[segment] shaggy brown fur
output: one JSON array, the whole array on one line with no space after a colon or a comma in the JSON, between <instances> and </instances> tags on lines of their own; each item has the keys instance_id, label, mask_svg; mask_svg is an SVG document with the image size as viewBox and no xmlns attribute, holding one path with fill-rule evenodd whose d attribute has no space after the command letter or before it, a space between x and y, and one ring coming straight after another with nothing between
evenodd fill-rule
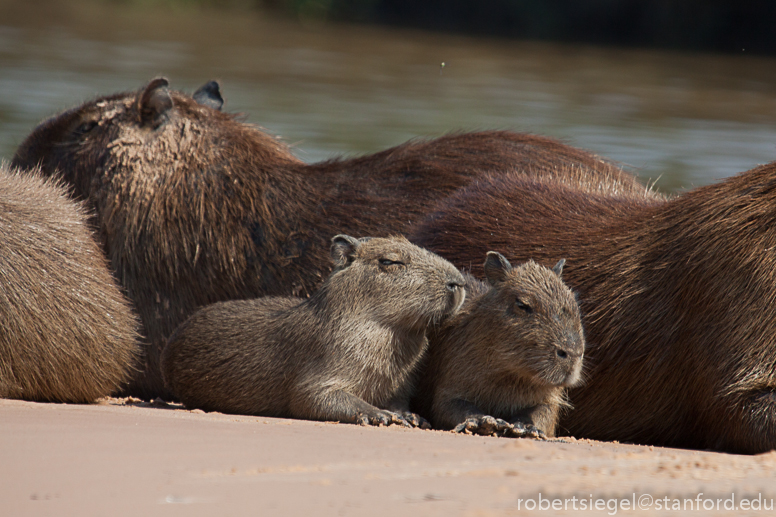
<instances>
[{"instance_id":1,"label":"shaggy brown fur","mask_svg":"<svg viewBox=\"0 0 776 517\"><path fill-rule=\"evenodd\" d=\"M162 371L167 385L188 407L235 413L361 423L374 425L396 423L419 425L423 421L409 411L409 400L414 387L414 373L427 347L427 327L458 310L464 297L464 278L450 263L400 238L359 240L341 235L333 238L331 252L336 268L319 290L309 298L267 297L254 300L221 302L201 309L174 332L162 354Z\"/></svg>"},{"instance_id":2,"label":"shaggy brown fur","mask_svg":"<svg viewBox=\"0 0 776 517\"><path fill-rule=\"evenodd\" d=\"M0 397L38 401L89 402L117 391L133 374L140 351L137 321L109 271L104 257L86 224L86 216L80 205L69 199L65 189L54 181L41 179L36 171L21 173L2 164L0 168Z\"/></svg>"},{"instance_id":3,"label":"shaggy brown fur","mask_svg":"<svg viewBox=\"0 0 776 517\"><path fill-rule=\"evenodd\" d=\"M592 195L551 182L512 176L476 185L457 195L415 232L414 241L464 266L474 262L487 249L502 249L516 259L548 260L562 255L570 261L563 278L579 293L586 331L589 383L569 393L575 409L561 420L561 429L579 437L752 453L776 448L776 174L776 164L769 164L663 202L625 197Z\"/></svg>"},{"instance_id":4,"label":"shaggy brown fur","mask_svg":"<svg viewBox=\"0 0 776 517\"><path fill-rule=\"evenodd\" d=\"M512 436L554 436L561 407L565 407L565 388L580 383L584 348L584 338L578 305L572 292L560 278L563 260L550 269L530 261L513 268L507 259L496 252L489 252L483 268L490 287L467 275L467 301L459 314L447 320L439 330L431 333L428 356L417 394L421 414L427 415L435 427L488 435L493 434Z\"/></svg>"},{"instance_id":5,"label":"shaggy brown fur","mask_svg":"<svg viewBox=\"0 0 776 517\"><path fill-rule=\"evenodd\" d=\"M613 191L642 192L646 190L630 175L598 157L546 138L501 131L449 135L430 141L415 141L365 157L307 165L295 158L282 142L218 110L222 102L216 84L207 84L193 97L166 89L167 81L159 78L140 91L98 98L42 122L19 147L13 163L24 166L40 164L47 175L59 171L80 198L87 200L96 213L94 222L116 275L136 305L150 343L145 372L130 392L143 396L155 396L163 390L158 368L158 353L166 337L197 308L218 301L268 295L306 295L313 291L329 273L327 236L337 233L380 235L405 232L430 211L435 201L489 172L517 171L529 175L553 175L559 170L592 189L603 183Z\"/></svg>"}]
</instances>

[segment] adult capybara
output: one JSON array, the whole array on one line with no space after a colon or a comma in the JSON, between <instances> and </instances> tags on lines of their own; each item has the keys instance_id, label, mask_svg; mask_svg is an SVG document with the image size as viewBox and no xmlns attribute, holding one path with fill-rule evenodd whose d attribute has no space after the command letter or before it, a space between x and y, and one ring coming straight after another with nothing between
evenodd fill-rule
<instances>
[{"instance_id":1,"label":"adult capybara","mask_svg":"<svg viewBox=\"0 0 776 517\"><path fill-rule=\"evenodd\" d=\"M578 305L573 293L560 279L564 261L559 261L552 270L529 261L514 268L502 254L490 251L483 266L489 288L469 275L466 282L467 300L461 311L430 334L429 350L416 398L421 414L427 415L434 427L487 435L551 437L555 434L560 409L567 406L564 389L580 383L585 342Z\"/></svg>"},{"instance_id":2,"label":"adult capybara","mask_svg":"<svg viewBox=\"0 0 776 517\"><path fill-rule=\"evenodd\" d=\"M80 204L70 200L65 188L52 179L44 179L34 171L23 173L0 164L0 397L40 401L73 402L90 402L119 390L135 370L140 351L137 320L107 267L107 263L86 222L86 214Z\"/></svg>"},{"instance_id":3,"label":"adult capybara","mask_svg":"<svg viewBox=\"0 0 776 517\"><path fill-rule=\"evenodd\" d=\"M162 370L166 384L189 407L233 413L361 423L374 425L396 423L419 426L423 421L408 410L415 382L414 373L428 345L427 327L458 310L464 299L464 280L460 272L448 262L400 238L357 239L340 234L332 240L331 253L336 270L310 298L276 297L222 302L200 309L174 332L162 353Z\"/></svg>"},{"instance_id":4,"label":"adult capybara","mask_svg":"<svg viewBox=\"0 0 776 517\"><path fill-rule=\"evenodd\" d=\"M414 241L461 265L477 264L476 258L489 249L500 249L516 259L548 260L561 255L569 260L563 279L579 294L587 340L587 365L589 380L583 388L569 390L574 409L561 419L560 429L580 437L752 453L776 448L776 166L769 164L663 202L626 197L594 195L546 180L509 176L478 183L455 196L415 232Z\"/></svg>"},{"instance_id":5,"label":"adult capybara","mask_svg":"<svg viewBox=\"0 0 776 517\"><path fill-rule=\"evenodd\" d=\"M286 146L277 139L220 111L222 101L217 84L211 82L191 96L168 90L166 79L158 78L139 91L101 97L60 114L40 124L18 148L13 163L25 166L40 164L46 174L59 173L95 211L94 222L116 275L136 306L150 343L144 373L129 390L140 397L164 393L158 366L158 352L171 331L199 307L219 301L269 295L307 295L319 286L330 270L327 238L338 232L361 235L404 233L430 211L436 201L484 174L514 171L529 175L554 175L559 169L587 188L644 194L645 188L633 176L596 156L546 138L501 131L449 135L434 140L410 142L376 154L347 160L339 159L308 165L294 157Z\"/></svg>"}]
</instances>

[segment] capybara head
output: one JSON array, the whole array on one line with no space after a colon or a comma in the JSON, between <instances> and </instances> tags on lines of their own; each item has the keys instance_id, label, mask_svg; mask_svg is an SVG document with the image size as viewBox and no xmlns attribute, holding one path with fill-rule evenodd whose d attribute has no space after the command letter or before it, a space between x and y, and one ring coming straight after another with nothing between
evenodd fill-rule
<instances>
[{"instance_id":1,"label":"capybara head","mask_svg":"<svg viewBox=\"0 0 776 517\"><path fill-rule=\"evenodd\" d=\"M541 266L530 260L516 267L512 267L508 260L498 252L489 251L484 266L485 276L492 288L475 302L492 315L483 321L483 341L493 348L489 352L492 362L500 368L514 369L514 373L533 378L539 383L555 386L571 387L580 384L585 343L579 308L574 294L560 278L565 260L561 260L551 269ZM475 319L471 324L478 324Z\"/></svg>"},{"instance_id":2,"label":"capybara head","mask_svg":"<svg viewBox=\"0 0 776 517\"><path fill-rule=\"evenodd\" d=\"M350 311L363 311L383 323L420 330L456 312L462 304L465 296L463 276L454 266L439 256L412 244L403 237L357 239L346 235L337 235L332 240L331 253L335 269L322 288L329 293L337 292Z\"/></svg>"},{"instance_id":3,"label":"capybara head","mask_svg":"<svg viewBox=\"0 0 776 517\"><path fill-rule=\"evenodd\" d=\"M246 126L220 110L223 103L217 83L210 81L191 96L168 89L168 80L161 77L151 80L141 91L121 93L98 98L59 114L42 123L24 140L15 153L12 165L22 167L40 166L45 175L60 173L67 182L73 185L77 196L88 199L105 182L112 182L115 174L132 175L135 181L161 182L163 178L180 176L177 181L187 182L186 172L211 168L218 163L227 162L252 151L261 154L275 154L295 160L279 141L257 130L251 133L251 144L242 135ZM225 149L230 149L230 156L219 156ZM261 146L249 149L257 143L257 138Z\"/></svg>"}]
</instances>

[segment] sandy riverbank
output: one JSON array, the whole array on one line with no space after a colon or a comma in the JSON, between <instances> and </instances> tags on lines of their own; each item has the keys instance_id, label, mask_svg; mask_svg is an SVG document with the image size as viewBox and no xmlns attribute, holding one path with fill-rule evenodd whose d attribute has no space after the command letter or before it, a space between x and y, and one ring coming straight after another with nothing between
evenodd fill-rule
<instances>
[{"instance_id":1,"label":"sandy riverbank","mask_svg":"<svg viewBox=\"0 0 776 517\"><path fill-rule=\"evenodd\" d=\"M157 407L111 399L92 405L43 404L0 399L0 499L4 516L263 515L467 515L478 516L552 513L525 510L540 499L560 499L570 515L575 504L580 511L584 500L619 499L617 515L678 514L659 510L658 498L689 499L722 500L718 514L734 514L724 509L725 501L762 496L764 504L776 497L776 451L755 457L567 439L566 443L456 435L448 432L390 428L368 428L351 425L192 412L175 405ZM653 497L653 505L635 511L621 499L637 500L644 495ZM594 515L613 514L611 508L584 512Z\"/></svg>"}]
</instances>

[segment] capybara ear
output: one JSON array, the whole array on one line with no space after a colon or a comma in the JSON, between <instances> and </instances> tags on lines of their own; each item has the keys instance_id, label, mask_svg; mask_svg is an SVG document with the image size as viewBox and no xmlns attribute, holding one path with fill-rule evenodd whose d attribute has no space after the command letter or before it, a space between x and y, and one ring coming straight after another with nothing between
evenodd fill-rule
<instances>
[{"instance_id":1,"label":"capybara ear","mask_svg":"<svg viewBox=\"0 0 776 517\"><path fill-rule=\"evenodd\" d=\"M220 90L220 84L216 81L209 81L194 92L193 99L200 104L214 109L220 111L224 103L224 100L221 95Z\"/></svg>"},{"instance_id":2,"label":"capybara ear","mask_svg":"<svg viewBox=\"0 0 776 517\"><path fill-rule=\"evenodd\" d=\"M155 128L162 124L166 117L168 111L172 108L173 104L172 99L167 88L169 84L166 78L159 77L152 80L146 87L138 99L137 109L140 116L140 125Z\"/></svg>"},{"instance_id":3,"label":"capybara ear","mask_svg":"<svg viewBox=\"0 0 776 517\"><path fill-rule=\"evenodd\" d=\"M494 251L488 251L484 265L485 277L492 286L495 286L496 284L505 280L507 275L512 269L510 262L505 257L499 253Z\"/></svg>"},{"instance_id":4,"label":"capybara ear","mask_svg":"<svg viewBox=\"0 0 776 517\"><path fill-rule=\"evenodd\" d=\"M560 278L562 275L562 271L565 264L565 259L561 259L553 266L552 271Z\"/></svg>"},{"instance_id":5,"label":"capybara ear","mask_svg":"<svg viewBox=\"0 0 776 517\"><path fill-rule=\"evenodd\" d=\"M332 238L331 256L336 268L341 269L348 266L353 260L355 251L361 243L359 240L347 235L341 234Z\"/></svg>"}]
</instances>

